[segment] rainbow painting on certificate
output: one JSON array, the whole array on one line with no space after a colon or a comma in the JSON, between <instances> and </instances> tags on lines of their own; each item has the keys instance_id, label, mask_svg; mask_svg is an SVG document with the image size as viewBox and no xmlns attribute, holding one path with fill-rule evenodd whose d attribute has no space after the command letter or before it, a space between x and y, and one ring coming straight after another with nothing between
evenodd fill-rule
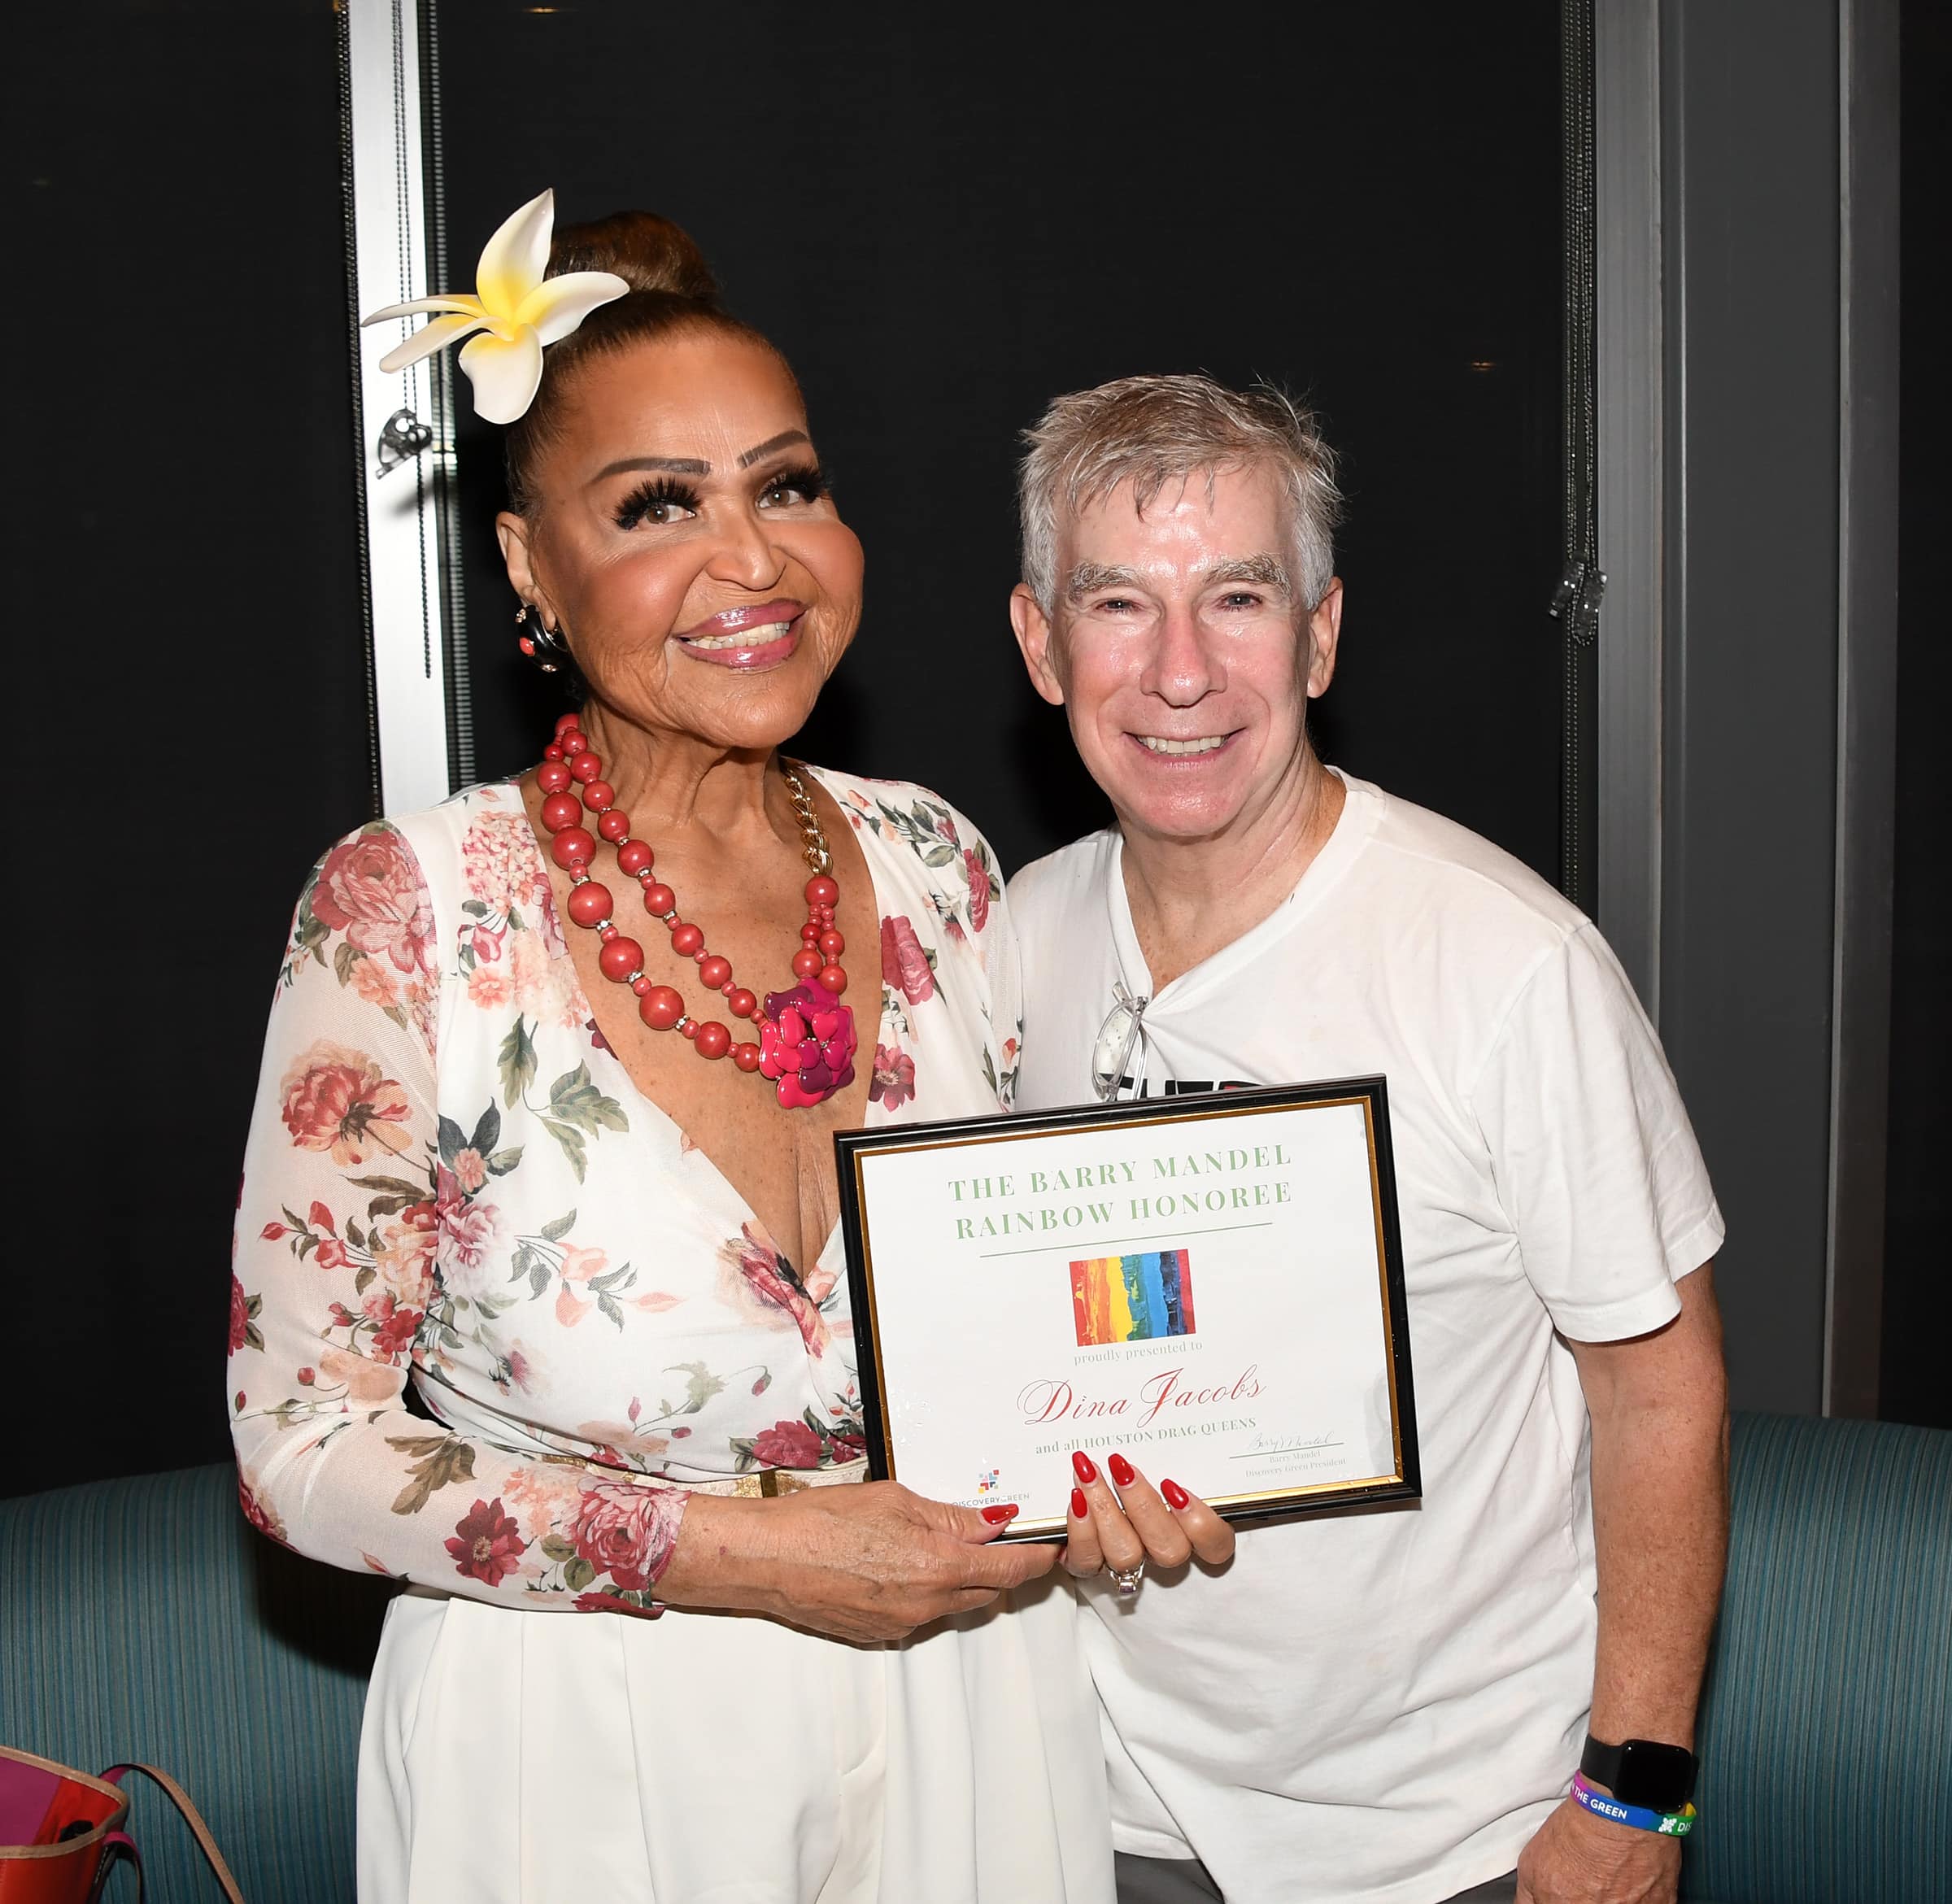
<instances>
[{"instance_id":1,"label":"rainbow painting on certificate","mask_svg":"<svg viewBox=\"0 0 1952 1904\"><path fill-rule=\"evenodd\" d=\"M1091 1347L1191 1335L1196 1332L1189 1252L1183 1248L1072 1261L1069 1266L1077 1346Z\"/></svg>"}]
</instances>

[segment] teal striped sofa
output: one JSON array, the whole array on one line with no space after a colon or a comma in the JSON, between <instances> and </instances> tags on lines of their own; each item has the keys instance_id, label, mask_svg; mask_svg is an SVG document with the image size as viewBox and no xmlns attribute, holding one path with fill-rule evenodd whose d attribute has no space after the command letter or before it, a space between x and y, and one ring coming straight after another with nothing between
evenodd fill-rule
<instances>
[{"instance_id":1,"label":"teal striped sofa","mask_svg":"<svg viewBox=\"0 0 1952 1904\"><path fill-rule=\"evenodd\" d=\"M1701 1826L1687 1845L1683 1897L1720 1904L1952 1904L1952 1431L1856 1422L1737 1414L1732 1427L1730 1562L1699 1725Z\"/></svg>"},{"instance_id":2,"label":"teal striped sofa","mask_svg":"<svg viewBox=\"0 0 1952 1904\"><path fill-rule=\"evenodd\" d=\"M1749 1415L1734 1423L1731 1567L1701 1723L1701 1831L1688 1845L1685 1896L1702 1904L1942 1904L1952 1889L1952 1433L1871 1424ZM140 1477L0 1503L0 1741L90 1769L134 1757L175 1770L203 1806L251 1904L353 1904L352 1792L361 1701L389 1584L315 1565L272 1546L246 1526L226 1467ZM169 1904L215 1895L176 1820L145 1790L133 1801L155 1896Z\"/></svg>"},{"instance_id":3,"label":"teal striped sofa","mask_svg":"<svg viewBox=\"0 0 1952 1904\"><path fill-rule=\"evenodd\" d=\"M353 1904L353 1824L357 1744L364 1689L392 1584L315 1564L268 1541L244 1520L231 1467L216 1466L72 1488L0 1503L0 1741L93 1771L123 1759L151 1762L176 1773L204 1814L251 1904ZM149 1895L160 1904L190 1904L220 1893L167 1802L145 1781L132 1780L131 1828L142 1850ZM118 1877L111 1895L133 1897L134 1884Z\"/></svg>"}]
</instances>

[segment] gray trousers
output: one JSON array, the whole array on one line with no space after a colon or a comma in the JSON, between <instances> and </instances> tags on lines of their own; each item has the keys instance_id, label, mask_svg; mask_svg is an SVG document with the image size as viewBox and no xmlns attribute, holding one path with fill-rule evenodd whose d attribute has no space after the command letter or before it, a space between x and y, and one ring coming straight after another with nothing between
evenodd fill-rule
<instances>
[{"instance_id":1,"label":"gray trousers","mask_svg":"<svg viewBox=\"0 0 1952 1904\"><path fill-rule=\"evenodd\" d=\"M1222 1894L1203 1863L1196 1859L1157 1859L1120 1852L1115 1854L1118 1904L1225 1904ZM1475 1887L1449 1900L1447 1904L1510 1904L1515 1895L1516 1873Z\"/></svg>"}]
</instances>

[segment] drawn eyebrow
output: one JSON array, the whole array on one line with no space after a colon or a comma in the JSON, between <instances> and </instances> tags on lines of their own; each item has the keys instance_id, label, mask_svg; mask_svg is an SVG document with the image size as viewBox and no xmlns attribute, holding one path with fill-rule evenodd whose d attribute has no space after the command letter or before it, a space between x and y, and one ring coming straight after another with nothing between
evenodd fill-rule
<instances>
[{"instance_id":1,"label":"drawn eyebrow","mask_svg":"<svg viewBox=\"0 0 1952 1904\"><path fill-rule=\"evenodd\" d=\"M742 454L738 460L738 466L742 468L748 468L765 456L792 443L806 443L811 441L805 432L799 429L789 429L770 438Z\"/></svg>"},{"instance_id":2,"label":"drawn eyebrow","mask_svg":"<svg viewBox=\"0 0 1952 1904\"><path fill-rule=\"evenodd\" d=\"M617 474L640 470L704 477L712 474L712 464L703 459L647 456L620 460L604 467L590 480L594 485ZM737 467L746 468L781 448L796 442L805 443L811 441L804 430L788 429L744 452L737 459Z\"/></svg>"},{"instance_id":3,"label":"drawn eyebrow","mask_svg":"<svg viewBox=\"0 0 1952 1904\"><path fill-rule=\"evenodd\" d=\"M646 456L621 460L606 466L591 479L592 483L599 482L613 475L636 470L656 471L672 473L704 476L711 473L711 464L700 459Z\"/></svg>"}]
</instances>

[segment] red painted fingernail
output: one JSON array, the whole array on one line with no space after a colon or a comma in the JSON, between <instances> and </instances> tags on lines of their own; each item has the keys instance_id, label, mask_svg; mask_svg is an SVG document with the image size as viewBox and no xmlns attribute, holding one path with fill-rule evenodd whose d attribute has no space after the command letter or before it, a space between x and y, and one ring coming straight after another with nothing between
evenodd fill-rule
<instances>
[{"instance_id":1,"label":"red painted fingernail","mask_svg":"<svg viewBox=\"0 0 1952 1904\"><path fill-rule=\"evenodd\" d=\"M1087 1485L1097 1479L1097 1471L1094 1464L1083 1451L1074 1451L1072 1458L1074 1470L1079 1482Z\"/></svg>"},{"instance_id":2,"label":"red painted fingernail","mask_svg":"<svg viewBox=\"0 0 1952 1904\"><path fill-rule=\"evenodd\" d=\"M1000 1525L1006 1523L1015 1517L1019 1510L1017 1504L997 1504L983 1507L980 1511L983 1518L992 1524Z\"/></svg>"},{"instance_id":3,"label":"red painted fingernail","mask_svg":"<svg viewBox=\"0 0 1952 1904\"><path fill-rule=\"evenodd\" d=\"M1121 1487L1131 1486L1136 1478L1135 1470L1122 1453L1115 1453L1109 1457L1108 1466L1115 1484Z\"/></svg>"},{"instance_id":4,"label":"red painted fingernail","mask_svg":"<svg viewBox=\"0 0 1952 1904\"><path fill-rule=\"evenodd\" d=\"M1176 1510L1183 1509L1189 1504L1190 1497L1187 1491L1174 1481L1169 1479L1161 1482L1161 1492L1169 1505Z\"/></svg>"},{"instance_id":5,"label":"red painted fingernail","mask_svg":"<svg viewBox=\"0 0 1952 1904\"><path fill-rule=\"evenodd\" d=\"M1089 1517L1089 1503L1082 1489L1074 1488L1071 1492L1070 1501L1070 1510L1073 1518L1082 1520Z\"/></svg>"}]
</instances>

